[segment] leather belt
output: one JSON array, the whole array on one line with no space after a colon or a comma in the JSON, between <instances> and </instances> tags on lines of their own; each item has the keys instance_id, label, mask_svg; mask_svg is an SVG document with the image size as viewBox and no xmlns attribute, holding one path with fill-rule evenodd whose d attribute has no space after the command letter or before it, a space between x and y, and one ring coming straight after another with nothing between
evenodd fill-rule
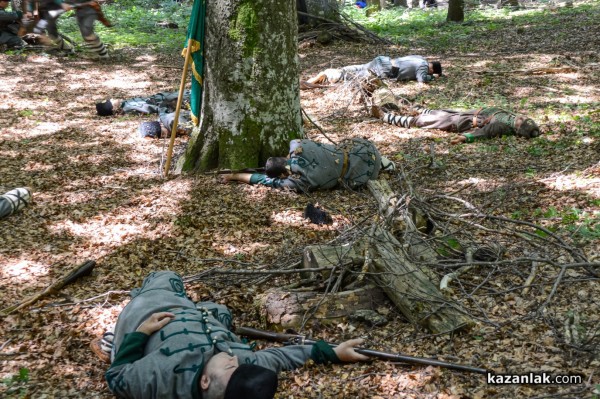
<instances>
[{"instance_id":1,"label":"leather belt","mask_svg":"<svg viewBox=\"0 0 600 399\"><path fill-rule=\"evenodd\" d=\"M339 178L342 179L343 179L348 169L348 160L349 158L348 151L344 149L343 152L344 157L343 162L343 164L341 174Z\"/></svg>"},{"instance_id":2,"label":"leather belt","mask_svg":"<svg viewBox=\"0 0 600 399\"><path fill-rule=\"evenodd\" d=\"M481 108L477 110L473 116L472 126L473 128L477 128L478 126L477 122L477 118L479 114L483 109L484 108Z\"/></svg>"}]
</instances>

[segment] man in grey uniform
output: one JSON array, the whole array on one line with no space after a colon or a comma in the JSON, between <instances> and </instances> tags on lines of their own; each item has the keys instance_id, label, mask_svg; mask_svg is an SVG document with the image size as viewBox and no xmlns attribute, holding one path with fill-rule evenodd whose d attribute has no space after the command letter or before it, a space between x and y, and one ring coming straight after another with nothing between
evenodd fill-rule
<instances>
[{"instance_id":1,"label":"man in grey uniform","mask_svg":"<svg viewBox=\"0 0 600 399\"><path fill-rule=\"evenodd\" d=\"M342 185L352 189L356 189L364 185L370 180L376 180L380 170L394 170L396 165L381 155L375 146L369 141L359 138L347 140L336 146L304 139L290 141L289 158L279 157L273 157L266 161L265 174L257 173L236 173L223 175L223 181L238 181L250 184L260 184L275 188L286 188L301 192L308 192L320 189L329 189Z\"/></svg>"},{"instance_id":2,"label":"man in grey uniform","mask_svg":"<svg viewBox=\"0 0 600 399\"><path fill-rule=\"evenodd\" d=\"M354 351L354 347L363 342L359 339L346 341L334 348L322 341L314 345L295 345L254 351L232 332L232 315L225 306L209 302L193 303L186 295L182 279L174 271L151 272L145 279L141 287L131 292L132 299L121 313L115 327L111 365L105 376L110 390L119 397L147 399L160 398L196 398L209 399L220 398L271 399L275 393L277 386L277 372L298 368L311 358L317 363L364 361L369 358Z\"/></svg>"},{"instance_id":3,"label":"man in grey uniform","mask_svg":"<svg viewBox=\"0 0 600 399\"><path fill-rule=\"evenodd\" d=\"M386 56L379 56L366 64L353 65L344 67L340 69L328 69L309 79L307 82L311 84L334 83L359 78L367 78L371 76L375 76L382 79L392 79L400 81L415 80L421 83L427 83L434 79L434 74L442 76L442 67L440 61L434 61L430 62L418 55L411 55L392 59Z\"/></svg>"},{"instance_id":4,"label":"man in grey uniform","mask_svg":"<svg viewBox=\"0 0 600 399\"><path fill-rule=\"evenodd\" d=\"M94 32L94 22L99 19L99 15L96 9L98 6L96 2L85 0L73 0L71 4L68 5L67 10L74 9L82 38L84 39L87 50L87 56L85 57L96 60L107 60L109 57L107 48L98 35Z\"/></svg>"}]
</instances>

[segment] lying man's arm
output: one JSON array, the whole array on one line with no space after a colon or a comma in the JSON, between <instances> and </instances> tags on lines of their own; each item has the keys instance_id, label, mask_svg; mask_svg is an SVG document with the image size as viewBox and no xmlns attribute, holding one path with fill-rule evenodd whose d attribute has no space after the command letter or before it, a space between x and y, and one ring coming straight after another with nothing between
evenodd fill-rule
<instances>
[{"instance_id":1,"label":"lying man's arm","mask_svg":"<svg viewBox=\"0 0 600 399\"><path fill-rule=\"evenodd\" d=\"M233 181L237 181L252 185L257 184L263 185L269 187L281 189L282 188L287 188L292 189L298 191L298 187L293 179L286 178L282 179L278 178L271 178L264 174L256 173L234 173L230 174L226 174L222 175L223 181L228 182Z\"/></svg>"},{"instance_id":2,"label":"lying man's arm","mask_svg":"<svg viewBox=\"0 0 600 399\"><path fill-rule=\"evenodd\" d=\"M500 137L507 134L512 134L510 130L504 123L498 122L491 122L480 128L476 128L470 131L463 133L456 137L451 140L451 144L468 143L496 137Z\"/></svg>"},{"instance_id":3,"label":"lying man's arm","mask_svg":"<svg viewBox=\"0 0 600 399\"><path fill-rule=\"evenodd\" d=\"M367 361L369 357L358 353L353 349L364 341L361 339L354 339L343 342L334 348L329 344L323 341L319 341L311 345L293 345L276 348L271 348L260 350L249 355L252 363L262 366L277 372L296 369L302 366L310 359L319 364Z\"/></svg>"}]
</instances>

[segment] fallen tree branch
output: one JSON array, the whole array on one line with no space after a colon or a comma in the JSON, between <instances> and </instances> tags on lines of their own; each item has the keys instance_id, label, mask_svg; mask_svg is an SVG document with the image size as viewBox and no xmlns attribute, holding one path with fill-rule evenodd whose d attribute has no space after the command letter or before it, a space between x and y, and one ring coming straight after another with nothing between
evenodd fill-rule
<instances>
[{"instance_id":1,"label":"fallen tree branch","mask_svg":"<svg viewBox=\"0 0 600 399\"><path fill-rule=\"evenodd\" d=\"M535 260L532 264L531 271L524 284L524 287L522 291L522 295L526 295L529 291L532 283L536 276L538 263Z\"/></svg>"},{"instance_id":2,"label":"fallen tree branch","mask_svg":"<svg viewBox=\"0 0 600 399\"><path fill-rule=\"evenodd\" d=\"M441 279L440 286L440 291L448 290L448 285L451 281L455 279L461 275L474 268L476 266L472 263L473 261L473 248L468 248L466 255L466 260L469 265L464 266L452 273L447 274Z\"/></svg>"}]
</instances>

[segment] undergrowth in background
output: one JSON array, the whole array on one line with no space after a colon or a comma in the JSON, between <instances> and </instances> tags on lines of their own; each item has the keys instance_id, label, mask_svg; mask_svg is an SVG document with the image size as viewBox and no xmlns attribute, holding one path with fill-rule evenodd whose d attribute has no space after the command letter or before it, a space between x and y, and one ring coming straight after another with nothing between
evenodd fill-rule
<instances>
[{"instance_id":1,"label":"undergrowth in background","mask_svg":"<svg viewBox=\"0 0 600 399\"><path fill-rule=\"evenodd\" d=\"M476 42L479 48L487 42L492 52L498 40L496 36L508 29L519 35L527 35L528 31L540 26L547 31L566 23L575 25L579 22L576 16L586 12L598 14L598 8L586 3L580 3L572 8L560 8L553 10L546 8L530 8L514 11L509 8L494 9L490 7L465 11L465 21L461 23L450 23L446 21L447 9L441 8L434 10L408 9L399 7L391 8L368 14L365 10L354 7L344 7L343 12L356 22L399 45L414 49L421 49L425 47L431 52L442 54L448 52L468 52ZM536 2L537 6L548 2Z\"/></svg>"},{"instance_id":2,"label":"undergrowth in background","mask_svg":"<svg viewBox=\"0 0 600 399\"><path fill-rule=\"evenodd\" d=\"M95 24L96 33L113 49L132 47L152 48L157 51L172 52L176 54L180 52L185 42L187 26L190 17L192 5L191 1L182 2L149 0L115 0L114 3L103 5L103 12L115 26L108 28L99 23ZM74 12L72 10L59 19L59 30L78 44L83 42L79 31ZM158 26L158 22L168 22L176 24L178 28L167 28Z\"/></svg>"}]
</instances>

